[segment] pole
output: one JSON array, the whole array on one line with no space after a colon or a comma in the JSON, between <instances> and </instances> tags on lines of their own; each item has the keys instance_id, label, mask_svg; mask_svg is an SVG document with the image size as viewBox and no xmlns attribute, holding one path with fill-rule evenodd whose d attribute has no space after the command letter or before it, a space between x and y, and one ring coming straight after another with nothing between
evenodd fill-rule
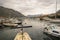
<instances>
[{"instance_id":1,"label":"pole","mask_svg":"<svg viewBox=\"0 0 60 40\"><path fill-rule=\"evenodd\" d=\"M23 40L23 25L21 23L22 27L22 40Z\"/></svg>"},{"instance_id":2,"label":"pole","mask_svg":"<svg viewBox=\"0 0 60 40\"><path fill-rule=\"evenodd\" d=\"M56 1L56 7L55 12L56 10L55 16L55 20L57 16L57 0Z\"/></svg>"},{"instance_id":3,"label":"pole","mask_svg":"<svg viewBox=\"0 0 60 40\"><path fill-rule=\"evenodd\" d=\"M21 32L22 36L22 40L23 40L23 24L21 30L22 34Z\"/></svg>"}]
</instances>

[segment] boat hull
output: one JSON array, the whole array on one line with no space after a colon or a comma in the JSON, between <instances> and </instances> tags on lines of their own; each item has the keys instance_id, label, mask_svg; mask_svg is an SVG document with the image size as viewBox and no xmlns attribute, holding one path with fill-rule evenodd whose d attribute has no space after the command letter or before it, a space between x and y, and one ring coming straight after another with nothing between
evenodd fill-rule
<instances>
[{"instance_id":1,"label":"boat hull","mask_svg":"<svg viewBox=\"0 0 60 40\"><path fill-rule=\"evenodd\" d=\"M16 40L32 40L26 31L25 33L24 31L23 35L22 35L21 31L20 33L17 33L16 37L13 39ZM23 36L23 39L22 38Z\"/></svg>"}]
</instances>

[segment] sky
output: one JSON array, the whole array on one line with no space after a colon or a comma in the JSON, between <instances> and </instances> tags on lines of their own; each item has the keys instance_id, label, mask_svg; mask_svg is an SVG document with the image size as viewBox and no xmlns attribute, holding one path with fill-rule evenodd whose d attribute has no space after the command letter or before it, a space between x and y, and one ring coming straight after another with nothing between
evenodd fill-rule
<instances>
[{"instance_id":1,"label":"sky","mask_svg":"<svg viewBox=\"0 0 60 40\"><path fill-rule=\"evenodd\" d=\"M4 7L13 9L20 12L21 13L26 16L29 15L44 14L48 14L57 12L56 11L56 0L0 0L0 6L4 6ZM60 10L60 0L57 0L57 10Z\"/></svg>"}]
</instances>

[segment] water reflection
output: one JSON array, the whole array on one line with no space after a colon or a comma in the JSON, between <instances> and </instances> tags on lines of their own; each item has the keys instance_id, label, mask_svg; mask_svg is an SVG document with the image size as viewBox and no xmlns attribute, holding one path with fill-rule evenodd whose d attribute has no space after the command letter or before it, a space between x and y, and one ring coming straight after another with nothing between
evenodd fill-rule
<instances>
[{"instance_id":1,"label":"water reflection","mask_svg":"<svg viewBox=\"0 0 60 40\"><path fill-rule=\"evenodd\" d=\"M23 25L25 26L28 25L32 25L32 28L26 28L25 27L24 32L27 32L30 36L32 39L33 40L58 40L58 38L55 38L54 36L54 38L49 35L44 34L43 31L45 23L45 22L40 21L38 20L26 19L23 21ZM6 30L0 31L0 37L1 35L0 40L14 40L15 37L18 32L20 32L20 29L8 29L10 30Z\"/></svg>"},{"instance_id":2,"label":"water reflection","mask_svg":"<svg viewBox=\"0 0 60 40\"><path fill-rule=\"evenodd\" d=\"M45 39L43 40L49 40L47 39L52 40L60 40L60 38L58 37L53 36L46 33L42 33L48 37L43 38Z\"/></svg>"}]
</instances>

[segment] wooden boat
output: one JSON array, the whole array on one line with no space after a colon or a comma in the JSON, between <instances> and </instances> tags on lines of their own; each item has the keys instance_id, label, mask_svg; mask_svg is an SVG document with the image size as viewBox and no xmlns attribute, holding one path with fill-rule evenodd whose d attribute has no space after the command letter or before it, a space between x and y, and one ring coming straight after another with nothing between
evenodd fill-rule
<instances>
[{"instance_id":1,"label":"wooden boat","mask_svg":"<svg viewBox=\"0 0 60 40\"><path fill-rule=\"evenodd\" d=\"M14 26L14 27L18 25L19 24L8 23L3 23L4 26Z\"/></svg>"},{"instance_id":2,"label":"wooden boat","mask_svg":"<svg viewBox=\"0 0 60 40\"><path fill-rule=\"evenodd\" d=\"M27 32L24 32L22 36L22 32L19 33L17 33L16 38L15 36L14 40L32 40Z\"/></svg>"}]
</instances>

